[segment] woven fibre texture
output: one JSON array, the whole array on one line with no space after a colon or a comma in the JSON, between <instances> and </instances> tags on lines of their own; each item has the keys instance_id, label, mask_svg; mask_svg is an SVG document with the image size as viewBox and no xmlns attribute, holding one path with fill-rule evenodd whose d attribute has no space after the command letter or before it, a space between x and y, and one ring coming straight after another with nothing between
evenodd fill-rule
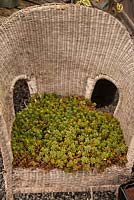
<instances>
[{"instance_id":1,"label":"woven fibre texture","mask_svg":"<svg viewBox=\"0 0 134 200\"><path fill-rule=\"evenodd\" d=\"M119 21L108 14L98 10L81 6L65 5L59 5L39 6L31 7L14 14L0 26L0 121L1 127L0 134L2 153L4 160L4 165L7 172L5 177L9 195L11 198L12 188L12 155L10 141L12 124L14 119L13 94L13 88L16 80L24 78L28 81L34 79L36 82L37 91L42 93L45 92L51 92L63 95L85 95L86 91L87 80L90 78L94 80L98 77L107 77L107 79L112 80L118 89L119 93L119 101L115 116L119 119L124 135L124 137L128 146L134 133L134 116L133 112L134 108L133 104L134 92L134 58L133 43L128 33L123 25Z\"/></svg>"},{"instance_id":2,"label":"woven fibre texture","mask_svg":"<svg viewBox=\"0 0 134 200\"><path fill-rule=\"evenodd\" d=\"M116 186L122 184L129 176L129 171L127 168L123 168L115 167L115 166L105 170L103 173L99 174L96 172L84 172L86 171L68 173L61 170L55 169L49 171L45 171L40 169L19 169L17 168L13 170L13 192L16 193L26 193L53 192L70 192L89 191L91 187L99 188L99 186L112 188L112 186Z\"/></svg>"},{"instance_id":3,"label":"woven fibre texture","mask_svg":"<svg viewBox=\"0 0 134 200\"><path fill-rule=\"evenodd\" d=\"M24 75L30 79L31 77L35 77L37 82L37 87L39 92L53 92L64 95L70 95L74 94L79 95L84 95L88 77L93 78L102 74L104 74L113 79L114 82L119 90L120 96L120 103L118 111L116 115L119 119L125 136L126 142L129 144L133 129L131 121L133 114L132 108L133 90L133 74L134 56L133 45L128 33L124 27L114 18L108 14L95 9L78 6L60 5L53 5L51 6L31 7L14 14L1 26L0 33L0 61L1 71L0 76L1 88L0 93L4 116L9 128L9 135L13 117L12 94L11 85L13 85L15 78ZM8 108L11 112L7 112Z\"/></svg>"}]
</instances>

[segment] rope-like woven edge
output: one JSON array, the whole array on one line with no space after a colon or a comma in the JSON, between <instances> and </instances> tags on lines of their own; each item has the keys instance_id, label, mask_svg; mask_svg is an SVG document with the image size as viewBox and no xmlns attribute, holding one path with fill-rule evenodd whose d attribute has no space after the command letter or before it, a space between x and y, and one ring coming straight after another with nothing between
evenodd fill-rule
<instances>
[{"instance_id":1,"label":"rope-like woven edge","mask_svg":"<svg viewBox=\"0 0 134 200\"><path fill-rule=\"evenodd\" d=\"M10 23L15 20L15 21L22 17L22 18L25 17L26 14L29 14L29 10L30 12L34 12L37 8L43 10L48 10L57 9L62 11L63 10L70 7L84 7L86 9L94 9L98 11L96 12L103 12L103 15L109 15L109 13L102 11L96 8L88 7L82 6L84 5L73 4L57 3L44 3L46 4L32 6L25 8L14 13L10 16L4 21L3 26L9 23ZM111 14L111 18L115 18L113 19L116 20L118 24L119 23L121 27L125 29L128 34L129 36L129 34L125 26L117 19L113 16Z\"/></svg>"},{"instance_id":2,"label":"rope-like woven edge","mask_svg":"<svg viewBox=\"0 0 134 200\"><path fill-rule=\"evenodd\" d=\"M89 172L82 171L80 172L69 173L65 172L62 170L54 169L49 171L38 169L25 169L17 168L13 170L13 183L14 193L28 193L33 192L31 193L46 192L67 192L74 191L72 192L81 191L88 191L92 186L96 187L102 185L106 187L106 186L113 185L119 185L125 181L127 180L130 175L129 170L128 168L121 168L116 166L112 166L112 167L106 169L103 173Z\"/></svg>"}]
</instances>

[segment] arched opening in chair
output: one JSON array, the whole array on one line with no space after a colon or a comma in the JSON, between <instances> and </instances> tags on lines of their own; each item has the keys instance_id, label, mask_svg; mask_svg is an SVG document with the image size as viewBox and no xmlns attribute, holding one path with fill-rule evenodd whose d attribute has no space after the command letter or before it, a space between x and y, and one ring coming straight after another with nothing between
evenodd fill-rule
<instances>
[{"instance_id":1,"label":"arched opening in chair","mask_svg":"<svg viewBox=\"0 0 134 200\"><path fill-rule=\"evenodd\" d=\"M118 103L119 97L119 93L117 87L110 81L106 79L99 79L96 83L92 94L91 101L95 103L96 103L96 108L99 110L106 112L114 113L115 110Z\"/></svg>"},{"instance_id":2,"label":"arched opening in chair","mask_svg":"<svg viewBox=\"0 0 134 200\"><path fill-rule=\"evenodd\" d=\"M30 93L28 85L26 80L24 79L20 79L17 81L16 82L14 86L13 93L13 97L14 107L15 113L19 112L20 111L24 108L25 108L29 101Z\"/></svg>"}]
</instances>

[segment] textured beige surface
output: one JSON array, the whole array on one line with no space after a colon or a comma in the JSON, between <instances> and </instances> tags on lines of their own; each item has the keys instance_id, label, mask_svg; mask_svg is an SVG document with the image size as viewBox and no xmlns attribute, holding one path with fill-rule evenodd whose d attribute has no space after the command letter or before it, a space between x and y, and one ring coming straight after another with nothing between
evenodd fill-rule
<instances>
[{"instance_id":1,"label":"textured beige surface","mask_svg":"<svg viewBox=\"0 0 134 200\"><path fill-rule=\"evenodd\" d=\"M0 16L0 24L1 26L2 22L3 24L6 19L6 17Z\"/></svg>"},{"instance_id":2,"label":"textured beige surface","mask_svg":"<svg viewBox=\"0 0 134 200\"><path fill-rule=\"evenodd\" d=\"M50 6L31 7L14 14L6 20L4 24L0 28L0 128L0 140L5 169L6 171L5 176L7 192L7 200L12 199L12 185L15 191L17 191L18 182L14 183L14 176L12 176L12 157L10 141L11 135L11 129L14 118L13 97L13 88L16 81L23 78L27 80L33 91L44 92L52 92L64 95L86 95L91 96L93 87L98 79L105 78L113 82L119 90L119 101L114 114L120 121L126 143L129 148L128 163L127 168L123 171L128 171L133 164L134 156L133 144L131 139L134 134L134 108L133 104L134 94L134 51L133 43L128 33L123 25L117 20L108 14L95 9L71 5L48 5ZM118 185L119 174L117 173L116 180L112 185ZM41 178L36 174L35 183ZM23 179L22 184L22 190L26 187ZM76 186L72 183L72 191ZM94 176L94 180L97 182L97 176ZM115 173L113 170L113 179L114 181ZM104 181L103 185L109 184ZM31 188L34 192L35 187ZM58 190L61 190L59 185Z\"/></svg>"},{"instance_id":3,"label":"textured beige surface","mask_svg":"<svg viewBox=\"0 0 134 200\"><path fill-rule=\"evenodd\" d=\"M98 173L94 171L92 172L84 172L86 171L80 172L68 173L61 170L55 169L49 171L45 171L40 169L14 169L13 172L13 177L14 193L28 193L32 192L32 193L53 192L80 192L87 191L91 189L91 187L97 187L95 188L102 186L104 187L115 186L122 184L128 178L129 174L129 170L126 168L121 168L116 166L112 166L114 167L108 168L102 173Z\"/></svg>"}]
</instances>

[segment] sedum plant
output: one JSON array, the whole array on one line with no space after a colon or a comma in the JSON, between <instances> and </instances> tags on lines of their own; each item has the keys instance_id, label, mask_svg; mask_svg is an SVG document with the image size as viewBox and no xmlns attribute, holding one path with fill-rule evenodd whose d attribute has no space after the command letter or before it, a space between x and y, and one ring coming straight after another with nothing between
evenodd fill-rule
<instances>
[{"instance_id":1,"label":"sedum plant","mask_svg":"<svg viewBox=\"0 0 134 200\"><path fill-rule=\"evenodd\" d=\"M31 97L30 102L26 108L16 114L16 118L13 124L12 133L12 147L14 160L13 163L14 167L23 167L21 168L36 167L46 169L60 168L66 171L91 170L95 168L99 171L101 171L114 164L123 166L127 161L126 157L127 149L123 137L119 122L110 114L103 113L95 111L95 106L90 100L83 97L74 97L76 96L64 97L53 94L49 94L45 93L44 95L37 94L33 97Z\"/></svg>"}]
</instances>

